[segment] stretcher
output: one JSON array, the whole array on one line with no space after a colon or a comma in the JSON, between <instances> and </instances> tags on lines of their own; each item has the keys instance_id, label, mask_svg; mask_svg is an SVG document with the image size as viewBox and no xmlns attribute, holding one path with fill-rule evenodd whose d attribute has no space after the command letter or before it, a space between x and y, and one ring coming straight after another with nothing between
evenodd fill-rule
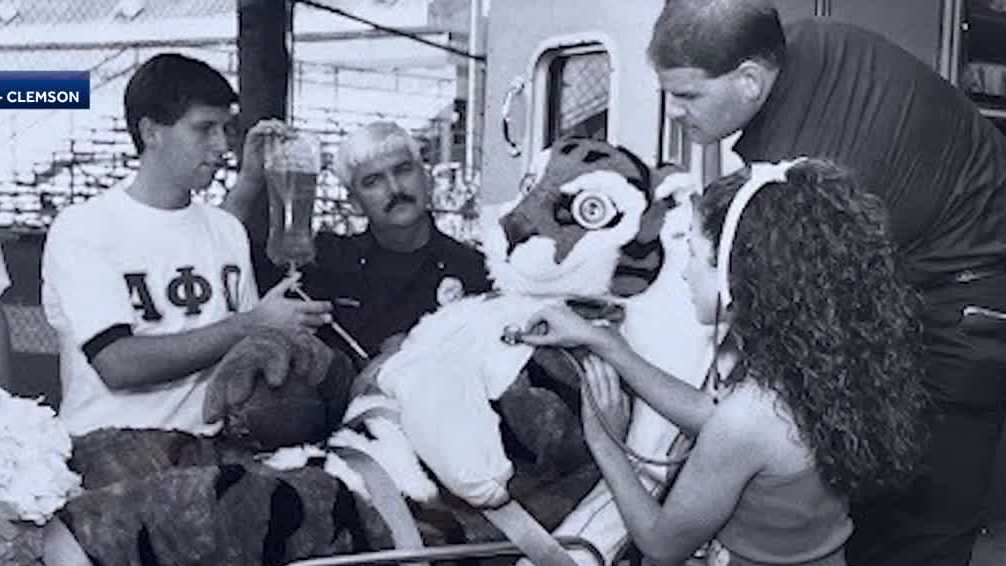
<instances>
[{"instance_id":1,"label":"stretcher","mask_svg":"<svg viewBox=\"0 0 1006 566\"><path fill-rule=\"evenodd\" d=\"M397 549L355 554L346 556L335 556L295 561L287 566L350 566L376 564L424 563L447 560L456 560L490 558L521 557L526 556L524 551L513 542L493 542L450 545L418 549ZM604 562L600 552L589 542L581 538L564 536L554 539L564 549L585 551L590 554L597 564L603 566Z\"/></svg>"}]
</instances>

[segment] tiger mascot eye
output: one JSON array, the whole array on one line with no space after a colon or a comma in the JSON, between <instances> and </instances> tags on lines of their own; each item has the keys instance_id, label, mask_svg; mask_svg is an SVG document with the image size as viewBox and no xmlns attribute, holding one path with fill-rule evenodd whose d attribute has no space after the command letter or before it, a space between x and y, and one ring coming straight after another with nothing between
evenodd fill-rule
<instances>
[{"instance_id":1,"label":"tiger mascot eye","mask_svg":"<svg viewBox=\"0 0 1006 566\"><path fill-rule=\"evenodd\" d=\"M460 299L423 318L410 332L398 352L383 362L375 377L380 394L358 398L347 411L347 420L358 422L373 405L390 407L415 454L448 493L479 509L494 509L515 499L526 505L545 528L555 528L590 491L582 509L569 516L562 528L587 538L609 555L626 532L602 483L590 492L599 478L583 439L579 416L580 395L577 369L551 348L536 349L506 338L545 306L565 302L584 316L606 318L619 326L629 343L651 362L698 386L708 338L696 321L678 267L688 215L670 195L655 195L650 169L628 150L595 140L563 138L539 158L516 200L483 215L483 246L495 292ZM669 448L677 430L638 399L634 405L628 443L636 452L657 458ZM429 501L437 497L426 477L409 483L426 489L401 488L412 498ZM658 485L662 470L640 466L641 474L653 476L648 485ZM359 447L344 434L340 441Z\"/></svg>"}]
</instances>

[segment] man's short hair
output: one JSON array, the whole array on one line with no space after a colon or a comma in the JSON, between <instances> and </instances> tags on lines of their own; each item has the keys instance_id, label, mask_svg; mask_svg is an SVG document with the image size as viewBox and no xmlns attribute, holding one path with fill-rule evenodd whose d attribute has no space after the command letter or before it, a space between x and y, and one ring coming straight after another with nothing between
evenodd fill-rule
<instances>
[{"instance_id":1,"label":"man's short hair","mask_svg":"<svg viewBox=\"0 0 1006 566\"><path fill-rule=\"evenodd\" d=\"M362 163L370 159L405 148L417 163L422 161L419 145L415 139L406 130L396 123L388 121L374 121L360 128L348 136L340 145L334 161L335 174L343 185L352 188L356 168Z\"/></svg>"},{"instance_id":2,"label":"man's short hair","mask_svg":"<svg viewBox=\"0 0 1006 566\"><path fill-rule=\"evenodd\" d=\"M733 70L745 60L756 60L778 70L785 60L785 38L777 11L769 0L668 0L655 23L647 54L657 70L689 67L702 69L711 77L717 77Z\"/></svg>"},{"instance_id":3,"label":"man's short hair","mask_svg":"<svg viewBox=\"0 0 1006 566\"><path fill-rule=\"evenodd\" d=\"M194 105L199 104L208 106L228 108L238 101L238 96L223 75L202 61L174 53L157 54L142 64L130 79L125 91L124 102L127 128L138 153L142 154L145 148L139 132L139 122L144 116L162 125L173 125Z\"/></svg>"}]
</instances>

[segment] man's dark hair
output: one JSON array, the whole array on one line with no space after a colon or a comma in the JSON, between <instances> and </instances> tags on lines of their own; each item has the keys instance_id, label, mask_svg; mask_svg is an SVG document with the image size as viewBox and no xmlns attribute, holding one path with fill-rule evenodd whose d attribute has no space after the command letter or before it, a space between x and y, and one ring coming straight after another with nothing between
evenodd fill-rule
<instances>
[{"instance_id":1,"label":"man's dark hair","mask_svg":"<svg viewBox=\"0 0 1006 566\"><path fill-rule=\"evenodd\" d=\"M144 116L162 125L173 125L195 104L226 108L238 100L237 94L222 75L204 62L175 53L166 53L154 56L142 64L131 78L126 88L124 102L127 128L138 153L142 154L145 148L139 132L139 122Z\"/></svg>"},{"instance_id":2,"label":"man's dark hair","mask_svg":"<svg viewBox=\"0 0 1006 566\"><path fill-rule=\"evenodd\" d=\"M777 10L768 0L668 0L655 23L647 54L656 69L691 67L704 70L713 78L733 70L745 60L757 60L776 69L780 68L785 58L785 39Z\"/></svg>"}]
</instances>

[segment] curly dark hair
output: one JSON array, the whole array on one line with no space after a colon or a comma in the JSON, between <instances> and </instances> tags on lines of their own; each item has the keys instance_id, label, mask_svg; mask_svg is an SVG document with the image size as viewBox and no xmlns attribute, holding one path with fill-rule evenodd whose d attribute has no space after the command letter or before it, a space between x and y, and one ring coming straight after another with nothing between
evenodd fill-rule
<instances>
[{"instance_id":1,"label":"curly dark hair","mask_svg":"<svg viewBox=\"0 0 1006 566\"><path fill-rule=\"evenodd\" d=\"M771 182L760 190L743 210L730 260L730 285L733 298L731 330L740 344L745 371L734 372L733 381L748 378L777 393L789 409L804 442L811 448L824 481L842 494L861 495L904 484L911 475L920 456L924 432L919 416L927 401L920 380L921 326L915 314L921 304L917 293L903 281L890 237L886 209L880 199L862 189L850 173L827 161L809 159L788 169L785 182ZM697 204L704 234L718 243L729 203L750 173L745 170L710 184Z\"/></svg>"}]
</instances>

